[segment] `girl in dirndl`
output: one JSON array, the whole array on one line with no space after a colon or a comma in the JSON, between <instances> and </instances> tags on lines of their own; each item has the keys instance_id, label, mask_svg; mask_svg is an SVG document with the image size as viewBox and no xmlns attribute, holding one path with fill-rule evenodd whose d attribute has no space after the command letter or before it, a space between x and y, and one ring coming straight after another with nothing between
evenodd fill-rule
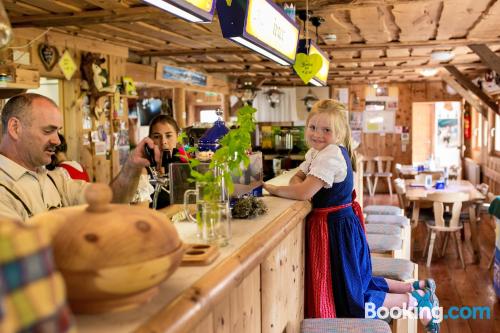
<instances>
[{"instance_id":1,"label":"girl in dirndl","mask_svg":"<svg viewBox=\"0 0 500 333\"><path fill-rule=\"evenodd\" d=\"M439 319L433 316L430 310L439 306L435 291L435 282L431 279L416 281L412 283L393 280L373 276L369 247L365 236L363 215L360 206L355 200L353 174L357 160L351 147L351 133L347 118L347 111L343 104L333 100L322 100L315 104L306 121L305 139L310 148L296 174L291 178L288 186L278 186L265 184L264 188L273 195L296 200L311 200L313 208L307 219L306 228L305 318L329 318L342 317L365 318L365 308L375 311L381 307L390 308L397 307L422 312L421 321L429 332L439 332Z\"/></svg>"}]
</instances>

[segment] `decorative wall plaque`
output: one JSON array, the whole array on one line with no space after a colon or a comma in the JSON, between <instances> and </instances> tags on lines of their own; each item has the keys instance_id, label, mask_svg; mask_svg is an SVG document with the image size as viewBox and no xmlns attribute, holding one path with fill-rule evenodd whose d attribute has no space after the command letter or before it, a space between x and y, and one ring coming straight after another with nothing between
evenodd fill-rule
<instances>
[{"instance_id":1,"label":"decorative wall plaque","mask_svg":"<svg viewBox=\"0 0 500 333\"><path fill-rule=\"evenodd\" d=\"M41 61L43 65L47 71L51 71L59 59L59 54L57 48L46 43L43 43L38 45L38 53Z\"/></svg>"}]
</instances>

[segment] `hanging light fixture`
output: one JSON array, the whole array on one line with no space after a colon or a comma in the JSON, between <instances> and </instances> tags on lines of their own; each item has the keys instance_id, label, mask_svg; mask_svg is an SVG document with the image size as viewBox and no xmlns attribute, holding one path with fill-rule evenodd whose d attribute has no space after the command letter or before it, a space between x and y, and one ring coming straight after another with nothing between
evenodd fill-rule
<instances>
[{"instance_id":1,"label":"hanging light fixture","mask_svg":"<svg viewBox=\"0 0 500 333\"><path fill-rule=\"evenodd\" d=\"M207 23L211 22L214 14L215 8L215 0L194 1L180 0L144 0L144 1L164 10L187 21L198 23Z\"/></svg>"},{"instance_id":2,"label":"hanging light fixture","mask_svg":"<svg viewBox=\"0 0 500 333\"><path fill-rule=\"evenodd\" d=\"M272 87L269 89L264 93L268 102L272 109L273 108L274 108L280 104L281 99L281 95L285 94L284 93L276 87Z\"/></svg>"},{"instance_id":3,"label":"hanging light fixture","mask_svg":"<svg viewBox=\"0 0 500 333\"><path fill-rule=\"evenodd\" d=\"M319 99L312 91L312 89L309 89L306 95L301 99L304 103L305 107L306 105L307 112L310 112L315 102L319 100Z\"/></svg>"},{"instance_id":4,"label":"hanging light fixture","mask_svg":"<svg viewBox=\"0 0 500 333\"><path fill-rule=\"evenodd\" d=\"M286 14L283 9L271 0L244 0L238 1L216 0L217 13L223 37L260 54L283 66L289 66L294 64L299 33L299 28L295 21Z\"/></svg>"},{"instance_id":5,"label":"hanging light fixture","mask_svg":"<svg viewBox=\"0 0 500 333\"><path fill-rule=\"evenodd\" d=\"M257 91L260 91L261 89L255 86L255 84L251 81L244 81L242 86L235 90L236 96L240 99L245 103L251 105L256 95Z\"/></svg>"},{"instance_id":6,"label":"hanging light fixture","mask_svg":"<svg viewBox=\"0 0 500 333\"><path fill-rule=\"evenodd\" d=\"M0 1L0 49L8 45L12 38L12 29L2 1Z\"/></svg>"}]
</instances>

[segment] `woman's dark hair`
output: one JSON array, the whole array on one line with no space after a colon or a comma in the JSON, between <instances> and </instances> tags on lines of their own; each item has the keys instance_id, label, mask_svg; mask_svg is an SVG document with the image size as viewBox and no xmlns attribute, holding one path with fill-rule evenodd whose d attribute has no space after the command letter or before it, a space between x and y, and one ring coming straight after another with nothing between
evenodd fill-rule
<instances>
[{"instance_id":1,"label":"woman's dark hair","mask_svg":"<svg viewBox=\"0 0 500 333\"><path fill-rule=\"evenodd\" d=\"M166 123L172 126L177 133L179 133L180 129L177 123L174 118L168 115L162 114L154 117L151 121L149 125L149 134L148 134L150 137L152 133L152 129L156 124L161 123Z\"/></svg>"},{"instance_id":2,"label":"woman's dark hair","mask_svg":"<svg viewBox=\"0 0 500 333\"><path fill-rule=\"evenodd\" d=\"M58 152L61 152L66 153L67 151L67 144L65 139L63 135L59 133L58 132L58 136L61 143L57 146L55 148L54 154L51 158L51 162L47 165L46 164L46 169L50 170L54 170L55 168L59 163L56 156Z\"/></svg>"},{"instance_id":3,"label":"woman's dark hair","mask_svg":"<svg viewBox=\"0 0 500 333\"><path fill-rule=\"evenodd\" d=\"M57 146L56 145L56 149L55 153L60 152L66 153L67 151L67 143L64 136L62 134L58 133L58 136L61 143Z\"/></svg>"}]
</instances>

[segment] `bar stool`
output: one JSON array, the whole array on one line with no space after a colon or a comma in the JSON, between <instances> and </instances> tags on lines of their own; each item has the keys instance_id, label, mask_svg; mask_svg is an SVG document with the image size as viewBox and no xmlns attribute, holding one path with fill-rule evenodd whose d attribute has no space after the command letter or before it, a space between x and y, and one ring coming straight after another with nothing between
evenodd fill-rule
<instances>
[{"instance_id":1,"label":"bar stool","mask_svg":"<svg viewBox=\"0 0 500 333\"><path fill-rule=\"evenodd\" d=\"M400 215L369 215L365 218L367 234L367 240L369 244L371 252L378 256L382 255L397 258L410 259L411 255L411 228L409 219L407 217ZM398 229L399 233L394 235Z\"/></svg>"},{"instance_id":2,"label":"bar stool","mask_svg":"<svg viewBox=\"0 0 500 333\"><path fill-rule=\"evenodd\" d=\"M400 235L394 236L392 235L374 234L367 233L366 236L370 251L372 257L382 257L397 258L410 259L404 257L402 252L403 246L403 241Z\"/></svg>"},{"instance_id":3,"label":"bar stool","mask_svg":"<svg viewBox=\"0 0 500 333\"><path fill-rule=\"evenodd\" d=\"M369 195L372 196L374 195L373 187L372 178L374 174L374 162L372 159L368 158L364 158L363 161L363 177L366 182L366 183L368 190Z\"/></svg>"},{"instance_id":4,"label":"bar stool","mask_svg":"<svg viewBox=\"0 0 500 333\"><path fill-rule=\"evenodd\" d=\"M373 159L377 164L377 170L374 174L375 177L373 189L373 193L376 193L376 189L379 178L386 178L389 190L390 195L392 196L392 163L395 158L388 156L377 156Z\"/></svg>"},{"instance_id":5,"label":"bar stool","mask_svg":"<svg viewBox=\"0 0 500 333\"><path fill-rule=\"evenodd\" d=\"M391 329L387 322L377 319L347 318L316 318L314 319L304 319L301 324L301 333L316 333L320 332L327 333L347 333L368 332L387 333L391 333Z\"/></svg>"},{"instance_id":6,"label":"bar stool","mask_svg":"<svg viewBox=\"0 0 500 333\"><path fill-rule=\"evenodd\" d=\"M410 282L418 280L418 265L406 259L391 258L371 257L372 267L372 273L373 275L395 280ZM401 318L392 321L392 333L417 333L418 318Z\"/></svg>"},{"instance_id":7,"label":"bar stool","mask_svg":"<svg viewBox=\"0 0 500 333\"><path fill-rule=\"evenodd\" d=\"M369 205L363 208L363 210L364 214L369 215L396 215L403 216L403 211L400 207L396 206L388 205Z\"/></svg>"}]
</instances>

